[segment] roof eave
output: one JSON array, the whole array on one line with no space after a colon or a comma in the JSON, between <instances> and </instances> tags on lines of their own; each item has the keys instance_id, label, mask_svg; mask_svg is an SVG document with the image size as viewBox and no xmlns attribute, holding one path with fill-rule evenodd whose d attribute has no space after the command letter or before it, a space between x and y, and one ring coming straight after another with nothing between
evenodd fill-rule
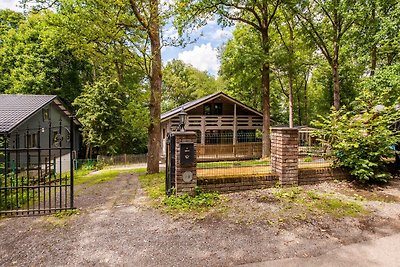
<instances>
[{"instance_id":1,"label":"roof eave","mask_svg":"<svg viewBox=\"0 0 400 267\"><path fill-rule=\"evenodd\" d=\"M210 95L210 97L209 98L205 98L204 100L200 102L195 104L196 105L191 106L187 109L185 109L185 111L189 111L209 101L211 101L221 96L221 95L227 98L231 101L250 111L251 112L255 113L260 116L262 117L263 116L262 113L244 104L237 100L222 92L218 92L218 93ZM165 122L174 117L180 112L180 109L178 107L177 110L173 113L170 115L166 117L161 119L161 122ZM183 105L179 107L183 107L185 105Z\"/></svg>"}]
</instances>

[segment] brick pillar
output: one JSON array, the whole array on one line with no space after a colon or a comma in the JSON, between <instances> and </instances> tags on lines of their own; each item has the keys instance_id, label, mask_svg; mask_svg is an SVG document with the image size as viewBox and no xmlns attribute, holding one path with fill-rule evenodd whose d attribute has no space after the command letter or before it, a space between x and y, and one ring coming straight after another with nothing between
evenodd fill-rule
<instances>
[{"instance_id":1,"label":"brick pillar","mask_svg":"<svg viewBox=\"0 0 400 267\"><path fill-rule=\"evenodd\" d=\"M196 146L197 136L195 132L176 132L174 133L176 140L176 145L175 149L176 153L175 170L175 187L177 195L182 195L186 193L190 195L195 195L195 188L197 185L197 175L196 171L197 166L196 155ZM194 156L190 164L181 161L181 148L188 150L193 145L193 155L185 154L187 156ZM182 152L185 153L185 151Z\"/></svg>"},{"instance_id":2,"label":"brick pillar","mask_svg":"<svg viewBox=\"0 0 400 267\"><path fill-rule=\"evenodd\" d=\"M271 145L271 150L272 170L278 174L280 183L283 185L298 185L298 143L298 129L290 128L272 128Z\"/></svg>"}]
</instances>

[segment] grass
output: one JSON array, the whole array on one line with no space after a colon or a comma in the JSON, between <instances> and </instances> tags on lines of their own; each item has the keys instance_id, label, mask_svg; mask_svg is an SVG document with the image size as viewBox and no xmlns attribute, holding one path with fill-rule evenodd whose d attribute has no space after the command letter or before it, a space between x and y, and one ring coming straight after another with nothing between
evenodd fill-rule
<instances>
[{"instance_id":1,"label":"grass","mask_svg":"<svg viewBox=\"0 0 400 267\"><path fill-rule=\"evenodd\" d=\"M186 213L202 213L207 211L218 204L221 199L219 194L215 193L206 193L199 191L201 190L196 189L196 193L193 197L187 194L180 196L171 195L170 197L166 196L165 191L165 172L162 172L158 174L153 174L149 175L145 174L139 176L139 180L141 185L152 200L155 207L160 208L165 211L169 213L175 214Z\"/></svg>"},{"instance_id":2,"label":"grass","mask_svg":"<svg viewBox=\"0 0 400 267\"><path fill-rule=\"evenodd\" d=\"M267 165L271 164L271 161L269 160L247 160L245 161L232 161L212 162L206 162L198 163L197 166L199 168L210 168L223 167L238 166L236 167L245 166L252 166Z\"/></svg>"},{"instance_id":3,"label":"grass","mask_svg":"<svg viewBox=\"0 0 400 267\"><path fill-rule=\"evenodd\" d=\"M75 176L74 183L75 185L79 185L84 184L90 186L114 180L118 175L122 173L138 172L142 171L140 169L116 170L109 169L107 170L102 170L95 174L89 175L90 171L86 170L79 170L75 172Z\"/></svg>"},{"instance_id":4,"label":"grass","mask_svg":"<svg viewBox=\"0 0 400 267\"><path fill-rule=\"evenodd\" d=\"M165 195L165 172L161 172L157 174L143 174L139 176L139 180L141 184L142 187L150 197L151 199L155 200L161 198Z\"/></svg>"},{"instance_id":5,"label":"grass","mask_svg":"<svg viewBox=\"0 0 400 267\"><path fill-rule=\"evenodd\" d=\"M347 200L337 197L333 194L322 194L312 190L306 191L299 187L294 187L292 188L277 188L271 193L275 198L283 203L285 209L289 210L294 207L303 212L303 217L307 217L306 214L313 215L317 215L326 214L336 218L349 217L354 217L368 213L361 205L356 202Z\"/></svg>"}]
</instances>

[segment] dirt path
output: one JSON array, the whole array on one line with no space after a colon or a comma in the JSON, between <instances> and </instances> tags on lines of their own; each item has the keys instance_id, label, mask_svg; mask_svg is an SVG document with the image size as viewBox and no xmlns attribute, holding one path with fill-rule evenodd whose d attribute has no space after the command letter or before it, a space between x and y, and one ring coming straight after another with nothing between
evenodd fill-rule
<instances>
[{"instance_id":1,"label":"dirt path","mask_svg":"<svg viewBox=\"0 0 400 267\"><path fill-rule=\"evenodd\" d=\"M80 214L58 219L54 216L13 218L0 220L0 266L27 265L113 266L117 265L138 266L229 266L296 256L305 257L320 255L339 246L376 238L400 232L398 220L366 218L362 219L345 219L334 221L315 220L314 222L269 226L262 224L245 224L210 216L198 221L183 219L175 219L148 206L148 200L140 187L136 174L124 173L113 181L89 187L82 186L77 188L76 206L80 209ZM252 192L241 195L244 199Z\"/></svg>"}]
</instances>

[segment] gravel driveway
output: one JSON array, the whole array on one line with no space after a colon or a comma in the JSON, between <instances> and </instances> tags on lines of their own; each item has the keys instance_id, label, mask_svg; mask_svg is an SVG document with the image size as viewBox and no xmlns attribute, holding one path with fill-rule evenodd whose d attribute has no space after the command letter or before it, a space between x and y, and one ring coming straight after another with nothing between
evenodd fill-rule
<instances>
[{"instance_id":1,"label":"gravel driveway","mask_svg":"<svg viewBox=\"0 0 400 267\"><path fill-rule=\"evenodd\" d=\"M351 218L336 220L326 220L321 218L313 222L276 225L235 223L232 219L224 219L208 216L202 220L177 219L149 206L148 201L139 184L137 174L124 173L119 175L115 180L89 187L81 186L77 188L76 205L80 210L79 214L60 218L53 216L12 218L0 220L0 265L5 266L41 265L52 266L68 265L75 266L113 266L117 265L136 266L230 266L289 257L306 257L320 255L342 245L368 240L400 232L400 224L398 219L369 216L357 219ZM252 192L235 195L244 201Z\"/></svg>"}]
</instances>

